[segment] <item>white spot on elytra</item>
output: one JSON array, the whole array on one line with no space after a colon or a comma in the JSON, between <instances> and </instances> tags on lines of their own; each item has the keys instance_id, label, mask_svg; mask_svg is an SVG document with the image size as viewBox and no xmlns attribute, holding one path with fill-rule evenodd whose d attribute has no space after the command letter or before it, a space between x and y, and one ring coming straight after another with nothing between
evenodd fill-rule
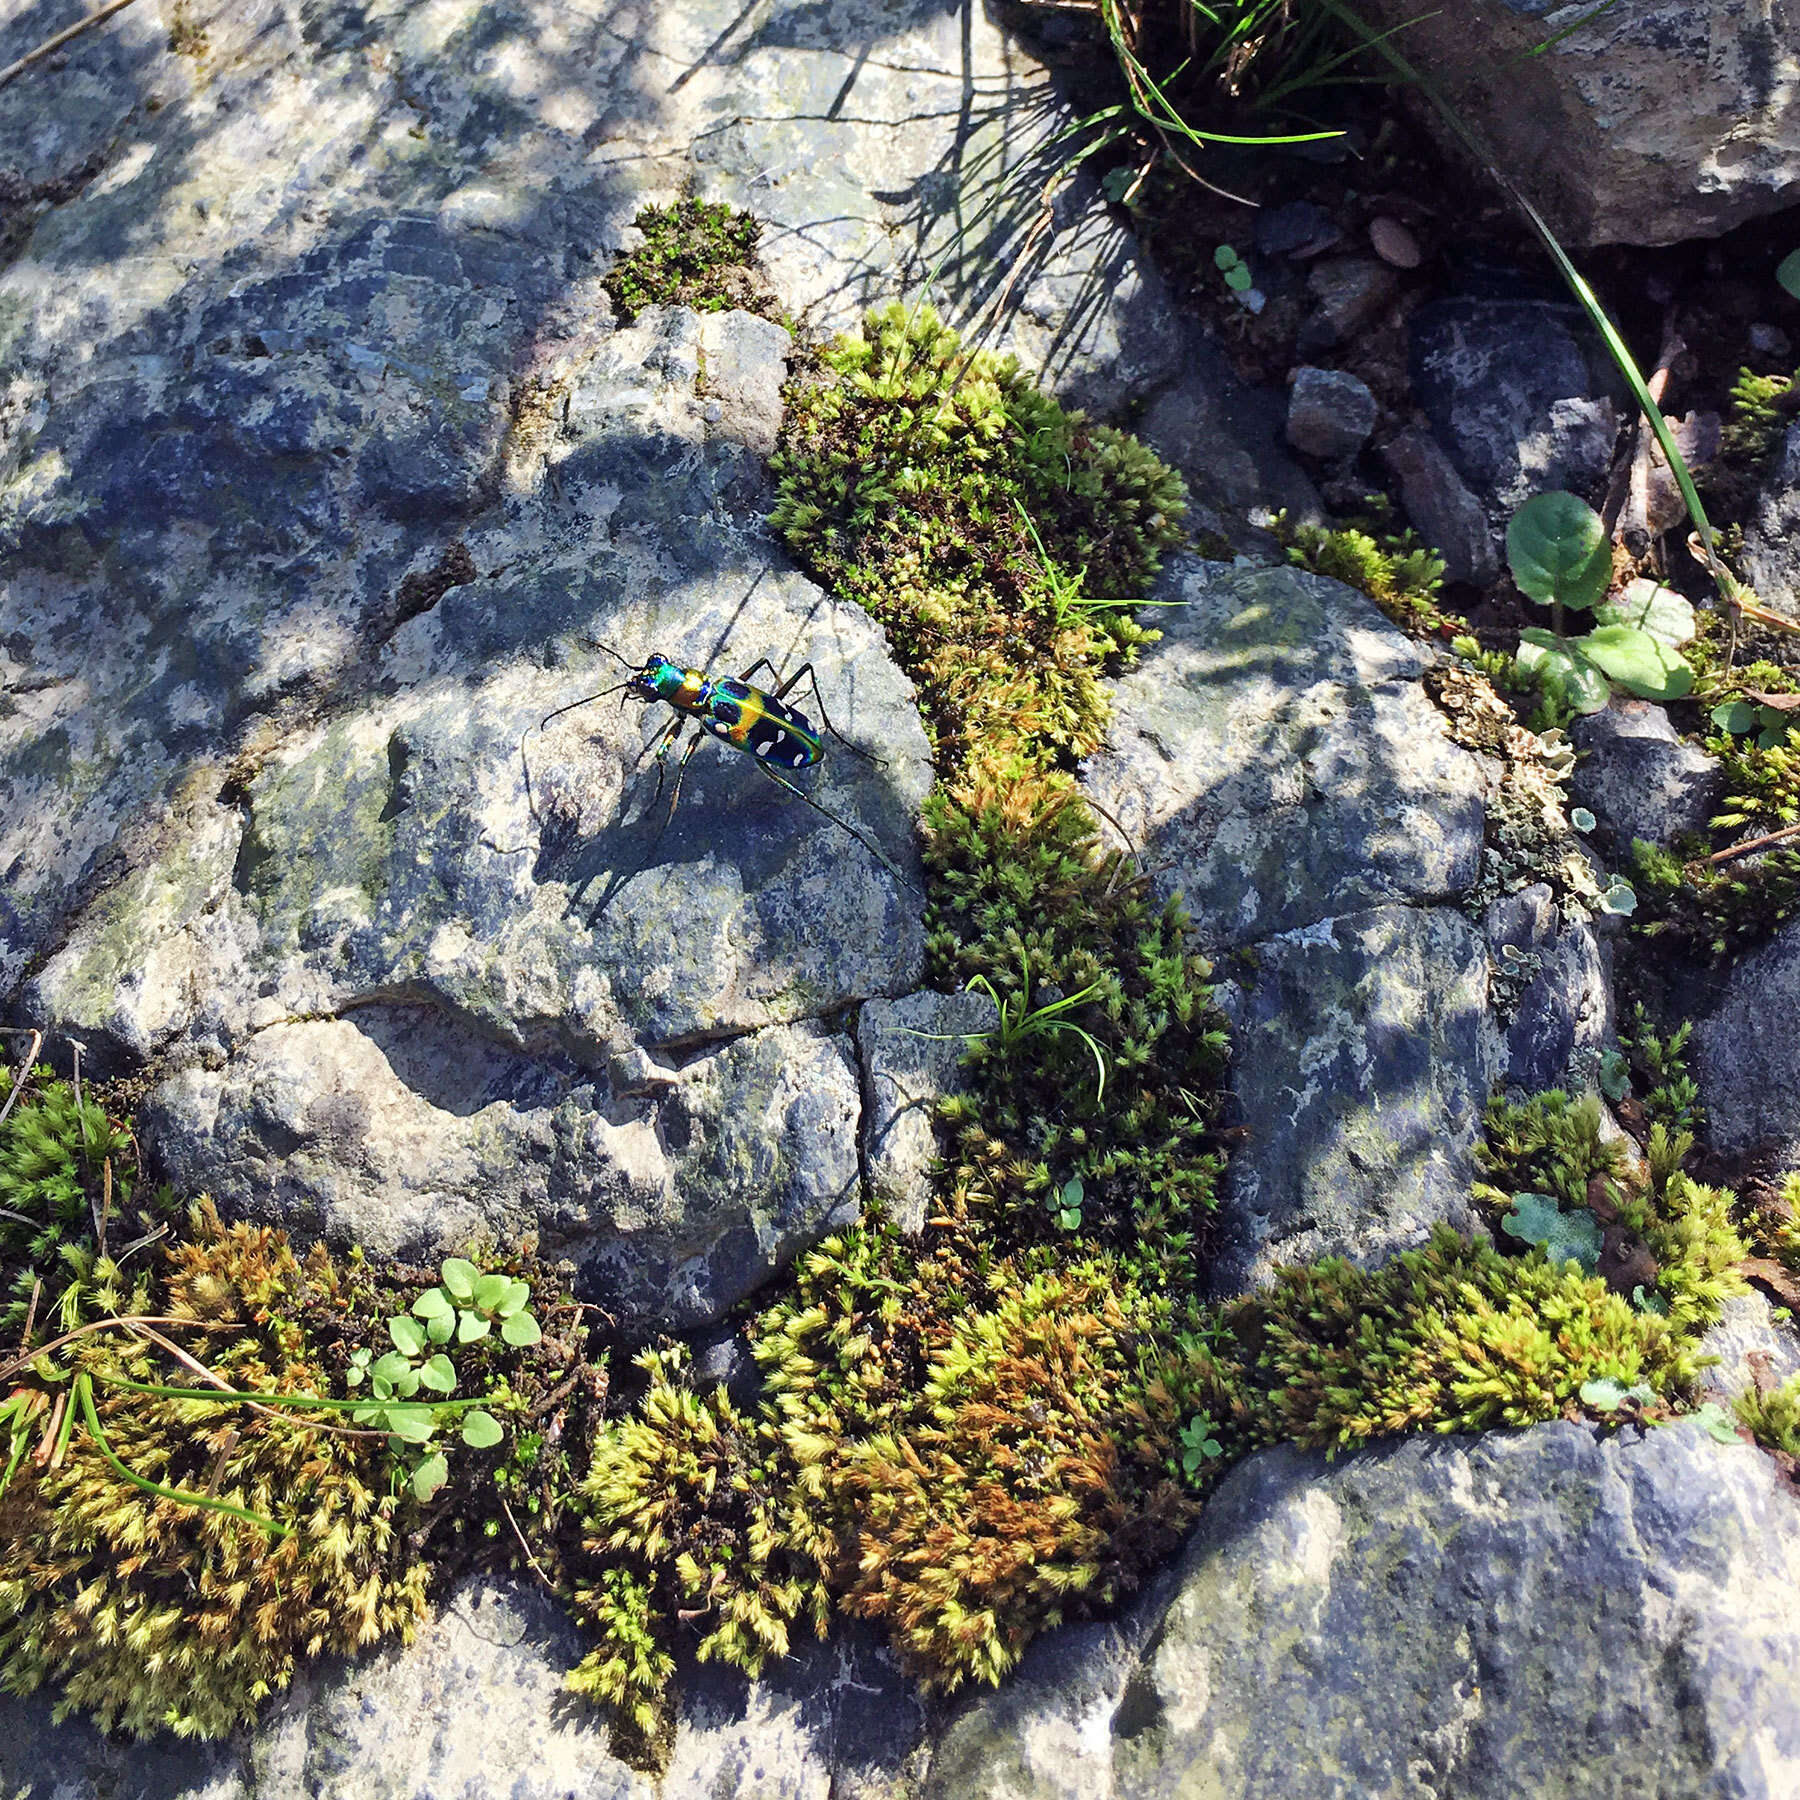
<instances>
[{"instance_id":1,"label":"white spot on elytra","mask_svg":"<svg viewBox=\"0 0 1800 1800\"><path fill-rule=\"evenodd\" d=\"M773 747L771 741L765 740L756 745L756 753L758 757L767 757Z\"/></svg>"}]
</instances>

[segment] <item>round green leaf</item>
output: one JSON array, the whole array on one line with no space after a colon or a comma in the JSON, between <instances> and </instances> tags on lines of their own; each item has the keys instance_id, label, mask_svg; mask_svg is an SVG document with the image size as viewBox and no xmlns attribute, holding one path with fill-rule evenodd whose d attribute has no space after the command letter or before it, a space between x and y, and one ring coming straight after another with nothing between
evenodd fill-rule
<instances>
[{"instance_id":1,"label":"round green leaf","mask_svg":"<svg viewBox=\"0 0 1800 1800\"><path fill-rule=\"evenodd\" d=\"M371 1394L376 1401L385 1401L392 1398L394 1391L392 1382L377 1372L371 1378Z\"/></svg>"},{"instance_id":2,"label":"round green leaf","mask_svg":"<svg viewBox=\"0 0 1800 1800\"><path fill-rule=\"evenodd\" d=\"M371 1374L378 1379L394 1382L411 1367L407 1357L396 1349L386 1353L371 1366Z\"/></svg>"},{"instance_id":3,"label":"round green leaf","mask_svg":"<svg viewBox=\"0 0 1800 1800\"><path fill-rule=\"evenodd\" d=\"M490 1413L477 1407L463 1416L461 1427L462 1440L468 1447L479 1449L491 1448L500 1442L503 1435L502 1428Z\"/></svg>"},{"instance_id":4,"label":"round green leaf","mask_svg":"<svg viewBox=\"0 0 1800 1800\"><path fill-rule=\"evenodd\" d=\"M429 1441L435 1429L435 1418L433 1410L429 1406L396 1404L385 1408L385 1426L392 1434L405 1442L421 1444Z\"/></svg>"},{"instance_id":5,"label":"round green leaf","mask_svg":"<svg viewBox=\"0 0 1800 1800\"><path fill-rule=\"evenodd\" d=\"M389 1334L397 1350L407 1357L418 1355L425 1347L426 1335L422 1326L414 1319L406 1315L398 1315L390 1318L388 1322Z\"/></svg>"},{"instance_id":6,"label":"round green leaf","mask_svg":"<svg viewBox=\"0 0 1800 1800\"><path fill-rule=\"evenodd\" d=\"M1506 535L1508 561L1519 588L1534 600L1580 609L1592 608L1604 598L1611 574L1611 554L1602 520L1575 495L1554 490L1531 498L1513 514Z\"/></svg>"},{"instance_id":7,"label":"round green leaf","mask_svg":"<svg viewBox=\"0 0 1800 1800\"><path fill-rule=\"evenodd\" d=\"M467 1344L478 1340L488 1335L490 1328L489 1321L473 1311L464 1310L459 1315L457 1329L457 1340L459 1344Z\"/></svg>"},{"instance_id":8,"label":"round green leaf","mask_svg":"<svg viewBox=\"0 0 1800 1800\"><path fill-rule=\"evenodd\" d=\"M422 1460L413 1472L410 1483L414 1496L421 1502L429 1501L444 1484L448 1477L448 1462L442 1451L434 1453Z\"/></svg>"},{"instance_id":9,"label":"round green leaf","mask_svg":"<svg viewBox=\"0 0 1800 1800\"><path fill-rule=\"evenodd\" d=\"M1680 654L1647 631L1630 625L1605 624L1575 641L1574 648L1628 691L1640 697L1659 700L1678 698L1692 690L1693 671Z\"/></svg>"},{"instance_id":10,"label":"round green leaf","mask_svg":"<svg viewBox=\"0 0 1800 1800\"><path fill-rule=\"evenodd\" d=\"M1243 292L1249 288L1253 278L1247 265L1239 262L1224 271L1224 279L1227 286L1234 292Z\"/></svg>"},{"instance_id":11,"label":"round green leaf","mask_svg":"<svg viewBox=\"0 0 1800 1800\"><path fill-rule=\"evenodd\" d=\"M1600 711L1610 698L1610 686L1604 675L1549 631L1531 627L1522 633L1516 660L1519 670L1535 679L1542 688L1582 714Z\"/></svg>"},{"instance_id":12,"label":"round green leaf","mask_svg":"<svg viewBox=\"0 0 1800 1800\"><path fill-rule=\"evenodd\" d=\"M1606 891L1601 895L1599 903L1601 911L1616 916L1630 916L1636 912L1638 902L1635 887L1623 877L1615 875Z\"/></svg>"},{"instance_id":13,"label":"round green leaf","mask_svg":"<svg viewBox=\"0 0 1800 1800\"><path fill-rule=\"evenodd\" d=\"M527 1306L530 1296L529 1284L521 1280L513 1279L505 1296L493 1310L498 1317L507 1318L523 1310Z\"/></svg>"},{"instance_id":14,"label":"round green leaf","mask_svg":"<svg viewBox=\"0 0 1800 1800\"><path fill-rule=\"evenodd\" d=\"M430 1358L419 1371L420 1380L428 1387L441 1394L451 1394L456 1386L456 1377L454 1367L446 1356L440 1353Z\"/></svg>"},{"instance_id":15,"label":"round green leaf","mask_svg":"<svg viewBox=\"0 0 1800 1800\"><path fill-rule=\"evenodd\" d=\"M418 1318L428 1321L436 1317L454 1314L455 1308L454 1301L443 1287L433 1287L413 1300L410 1310Z\"/></svg>"},{"instance_id":16,"label":"round green leaf","mask_svg":"<svg viewBox=\"0 0 1800 1800\"><path fill-rule=\"evenodd\" d=\"M409 1399L417 1393L420 1383L420 1377L417 1370L410 1366L393 1379L393 1390L403 1399Z\"/></svg>"},{"instance_id":17,"label":"round green leaf","mask_svg":"<svg viewBox=\"0 0 1800 1800\"><path fill-rule=\"evenodd\" d=\"M1709 715L1712 723L1722 730L1735 734L1745 734L1758 727L1760 720L1760 711L1742 699L1735 699L1713 707Z\"/></svg>"},{"instance_id":18,"label":"round green leaf","mask_svg":"<svg viewBox=\"0 0 1800 1800\"><path fill-rule=\"evenodd\" d=\"M504 1341L514 1347L528 1347L540 1342L542 1335L538 1322L530 1312L525 1311L504 1319L501 1326L501 1334Z\"/></svg>"},{"instance_id":19,"label":"round green leaf","mask_svg":"<svg viewBox=\"0 0 1800 1800\"><path fill-rule=\"evenodd\" d=\"M1625 1384L1612 1377L1601 1377L1588 1380L1580 1384L1579 1395L1582 1403L1598 1411L1609 1413L1615 1411L1626 1398L1628 1391Z\"/></svg>"},{"instance_id":20,"label":"round green leaf","mask_svg":"<svg viewBox=\"0 0 1800 1800\"><path fill-rule=\"evenodd\" d=\"M1787 293L1796 298L1800 298L1800 249L1789 253L1778 265L1774 273L1775 280Z\"/></svg>"},{"instance_id":21,"label":"round green leaf","mask_svg":"<svg viewBox=\"0 0 1800 1800\"><path fill-rule=\"evenodd\" d=\"M441 1267L441 1276L444 1286L455 1300L466 1303L472 1298L479 1273L475 1265L465 1259L452 1257L446 1260Z\"/></svg>"},{"instance_id":22,"label":"round green leaf","mask_svg":"<svg viewBox=\"0 0 1800 1800\"><path fill-rule=\"evenodd\" d=\"M1672 649L1691 641L1695 635L1696 623L1693 607L1684 597L1667 587L1643 578L1630 582L1622 595L1596 608L1597 623L1627 625L1645 631Z\"/></svg>"},{"instance_id":23,"label":"round green leaf","mask_svg":"<svg viewBox=\"0 0 1800 1800\"><path fill-rule=\"evenodd\" d=\"M353 1408L350 1415L353 1422L359 1425L366 1425L380 1421L385 1409L374 1403Z\"/></svg>"},{"instance_id":24,"label":"round green leaf","mask_svg":"<svg viewBox=\"0 0 1800 1800\"><path fill-rule=\"evenodd\" d=\"M510 1278L501 1274L487 1274L481 1276L474 1286L473 1305L484 1314L492 1314L506 1295L510 1286Z\"/></svg>"},{"instance_id":25,"label":"round green leaf","mask_svg":"<svg viewBox=\"0 0 1800 1800\"><path fill-rule=\"evenodd\" d=\"M1592 833L1597 828L1597 818L1588 808L1577 806L1571 808L1569 814L1570 824L1575 831L1584 834Z\"/></svg>"},{"instance_id":26,"label":"round green leaf","mask_svg":"<svg viewBox=\"0 0 1800 1800\"><path fill-rule=\"evenodd\" d=\"M1235 249L1228 244L1221 244L1215 249L1214 258L1215 266L1222 272L1239 265L1240 259Z\"/></svg>"},{"instance_id":27,"label":"round green leaf","mask_svg":"<svg viewBox=\"0 0 1800 1800\"><path fill-rule=\"evenodd\" d=\"M456 1313L451 1312L433 1317L427 1322L426 1331L428 1341L434 1345L446 1344L454 1333L456 1326Z\"/></svg>"}]
</instances>

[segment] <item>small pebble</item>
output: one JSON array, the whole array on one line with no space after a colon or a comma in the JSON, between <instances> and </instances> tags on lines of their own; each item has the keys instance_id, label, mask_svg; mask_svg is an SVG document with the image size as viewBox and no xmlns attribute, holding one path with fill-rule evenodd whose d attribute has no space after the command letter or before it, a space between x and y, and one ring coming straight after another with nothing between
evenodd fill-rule
<instances>
[{"instance_id":1,"label":"small pebble","mask_svg":"<svg viewBox=\"0 0 1800 1800\"><path fill-rule=\"evenodd\" d=\"M1759 356L1774 358L1786 358L1792 355L1792 344L1788 334L1779 327L1763 323L1752 323L1748 329L1747 338L1750 352Z\"/></svg>"},{"instance_id":2,"label":"small pebble","mask_svg":"<svg viewBox=\"0 0 1800 1800\"><path fill-rule=\"evenodd\" d=\"M1303 200L1259 213L1254 230L1255 247L1265 255L1304 260L1334 246L1341 240L1341 231L1323 209Z\"/></svg>"},{"instance_id":3,"label":"small pebble","mask_svg":"<svg viewBox=\"0 0 1800 1800\"><path fill-rule=\"evenodd\" d=\"M1304 366L1295 371L1286 430L1287 441L1296 449L1325 461L1340 461L1355 456L1371 434L1379 414L1374 394L1361 380L1347 372Z\"/></svg>"},{"instance_id":4,"label":"small pebble","mask_svg":"<svg viewBox=\"0 0 1800 1800\"><path fill-rule=\"evenodd\" d=\"M1397 220L1384 216L1372 221L1369 230L1370 242L1377 255L1390 266L1410 270L1418 267L1422 261L1422 252L1414 235Z\"/></svg>"}]
</instances>

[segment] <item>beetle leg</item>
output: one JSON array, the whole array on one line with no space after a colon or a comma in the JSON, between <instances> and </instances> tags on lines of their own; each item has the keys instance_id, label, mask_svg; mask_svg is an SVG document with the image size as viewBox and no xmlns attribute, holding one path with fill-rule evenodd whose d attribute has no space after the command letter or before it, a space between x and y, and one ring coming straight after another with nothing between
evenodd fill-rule
<instances>
[{"instance_id":1,"label":"beetle leg","mask_svg":"<svg viewBox=\"0 0 1800 1800\"><path fill-rule=\"evenodd\" d=\"M823 724L844 747L871 764L884 767L882 760L849 740L833 724L826 710L811 661L806 661L774 691L774 698L781 700L804 678L809 681L813 698Z\"/></svg>"},{"instance_id":2,"label":"beetle leg","mask_svg":"<svg viewBox=\"0 0 1800 1800\"><path fill-rule=\"evenodd\" d=\"M796 784L765 763L759 761L757 765L767 777L797 797L814 810L844 830L864 845L883 867L903 885L918 891L916 884L903 874L874 842L859 829L814 799Z\"/></svg>"}]
</instances>

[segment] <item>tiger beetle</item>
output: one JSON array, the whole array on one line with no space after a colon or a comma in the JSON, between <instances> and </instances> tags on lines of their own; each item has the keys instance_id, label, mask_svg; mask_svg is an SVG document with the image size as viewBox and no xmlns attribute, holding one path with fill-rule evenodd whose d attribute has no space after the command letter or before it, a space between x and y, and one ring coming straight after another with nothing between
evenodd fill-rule
<instances>
[{"instance_id":1,"label":"tiger beetle","mask_svg":"<svg viewBox=\"0 0 1800 1800\"><path fill-rule=\"evenodd\" d=\"M879 761L844 738L828 717L810 660L770 691L751 685L751 677L764 668L778 678L780 672L763 656L736 678L716 679L653 653L640 668L608 644L590 640L630 672L626 680L553 710L537 726L540 732L558 717L615 693L647 703L666 702L676 714L639 753L638 763L654 752L658 780L651 807L661 798L668 752L681 740L691 721L697 728L677 761L674 790L651 850L674 816L688 762L709 734L752 758L764 775L861 842L898 881L913 885L867 835L808 794L780 770L797 771L817 765L824 759L823 739L806 717L785 701L803 679L808 681L824 727L854 754L873 764ZM529 765L520 742L529 811L541 825L532 792Z\"/></svg>"}]
</instances>

